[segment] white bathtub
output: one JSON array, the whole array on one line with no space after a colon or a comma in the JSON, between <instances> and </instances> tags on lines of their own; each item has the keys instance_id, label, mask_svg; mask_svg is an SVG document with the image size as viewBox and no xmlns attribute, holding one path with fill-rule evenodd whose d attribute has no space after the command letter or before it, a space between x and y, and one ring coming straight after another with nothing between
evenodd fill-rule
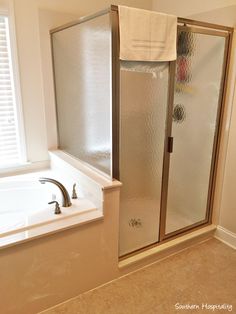
<instances>
[{"instance_id":1,"label":"white bathtub","mask_svg":"<svg viewBox=\"0 0 236 314\"><path fill-rule=\"evenodd\" d=\"M34 234L35 228L44 226L46 231L50 229L52 231L52 225L58 221L62 225L61 220L69 220L69 218L76 217L87 212L96 210L94 204L88 200L81 197L76 200L72 200L72 206L67 208L61 207L62 214L56 215L54 213L55 204L49 205L48 204L54 197L61 205L61 191L54 185L49 183L43 184L39 183L38 178L43 175L40 172L40 176L35 176L33 179L28 176L20 176L19 179L15 180L11 178L6 180L2 179L0 181L0 241L5 237L12 239L21 239ZM45 228L45 227L51 224L49 229ZM17 234L21 236L16 237ZM53 175L49 176L53 178Z\"/></svg>"}]
</instances>

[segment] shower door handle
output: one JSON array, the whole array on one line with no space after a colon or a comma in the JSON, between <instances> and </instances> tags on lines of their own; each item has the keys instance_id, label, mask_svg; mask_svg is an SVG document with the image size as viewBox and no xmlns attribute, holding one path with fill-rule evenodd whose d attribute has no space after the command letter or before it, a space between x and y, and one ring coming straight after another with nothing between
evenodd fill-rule
<instances>
[{"instance_id":1,"label":"shower door handle","mask_svg":"<svg viewBox=\"0 0 236 314\"><path fill-rule=\"evenodd\" d=\"M173 152L173 137L168 137L168 141L167 150L170 154L171 153Z\"/></svg>"}]
</instances>

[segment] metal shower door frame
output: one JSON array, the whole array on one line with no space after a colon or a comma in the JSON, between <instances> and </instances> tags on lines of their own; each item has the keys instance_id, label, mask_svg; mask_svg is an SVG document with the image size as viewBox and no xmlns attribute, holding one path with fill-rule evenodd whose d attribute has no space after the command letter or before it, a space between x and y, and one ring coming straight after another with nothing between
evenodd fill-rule
<instances>
[{"instance_id":1,"label":"metal shower door frame","mask_svg":"<svg viewBox=\"0 0 236 314\"><path fill-rule=\"evenodd\" d=\"M176 61L170 62L169 96L168 103L167 124L166 128L165 147L163 162L162 193L161 198L160 224L159 229L159 242L166 241L192 231L201 227L212 223L212 214L214 197L216 180L216 176L218 161L222 129L222 125L225 105L226 86L228 75L229 64L232 42L233 28L224 26L180 18L178 18L178 23L184 25L178 25L178 31L184 30L194 33L216 36L225 37L224 58L223 63L221 83L218 103L216 123L216 128L214 136L209 182L206 212L204 220L198 222L167 234L166 233L166 224L167 206L168 190L170 159L170 152L168 152L168 139L172 137L172 117L174 97L175 78L176 66Z\"/></svg>"}]
</instances>

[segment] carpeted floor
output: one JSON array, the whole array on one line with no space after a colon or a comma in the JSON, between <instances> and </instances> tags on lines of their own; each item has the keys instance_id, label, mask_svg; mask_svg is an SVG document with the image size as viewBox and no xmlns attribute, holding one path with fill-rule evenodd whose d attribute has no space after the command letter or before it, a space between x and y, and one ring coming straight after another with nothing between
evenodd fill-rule
<instances>
[{"instance_id":1,"label":"carpeted floor","mask_svg":"<svg viewBox=\"0 0 236 314\"><path fill-rule=\"evenodd\" d=\"M236 251L215 239L212 239L187 249L179 253L126 276L101 287L81 295L55 307L43 312L45 314L136 314L161 314L184 313L236 313ZM223 309L216 309L213 312L213 306L221 306Z\"/></svg>"}]
</instances>

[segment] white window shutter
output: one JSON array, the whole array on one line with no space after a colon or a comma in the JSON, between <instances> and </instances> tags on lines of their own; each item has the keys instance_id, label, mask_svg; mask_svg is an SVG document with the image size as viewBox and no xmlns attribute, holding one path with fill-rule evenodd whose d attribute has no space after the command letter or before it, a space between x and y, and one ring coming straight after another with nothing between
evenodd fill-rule
<instances>
[{"instance_id":1,"label":"white window shutter","mask_svg":"<svg viewBox=\"0 0 236 314\"><path fill-rule=\"evenodd\" d=\"M5 16L0 16L0 168L10 167L10 166L19 164L21 161L21 151L20 147L19 134L16 101L15 103L14 83L12 69L11 51L10 46L9 37L8 18Z\"/></svg>"}]
</instances>

